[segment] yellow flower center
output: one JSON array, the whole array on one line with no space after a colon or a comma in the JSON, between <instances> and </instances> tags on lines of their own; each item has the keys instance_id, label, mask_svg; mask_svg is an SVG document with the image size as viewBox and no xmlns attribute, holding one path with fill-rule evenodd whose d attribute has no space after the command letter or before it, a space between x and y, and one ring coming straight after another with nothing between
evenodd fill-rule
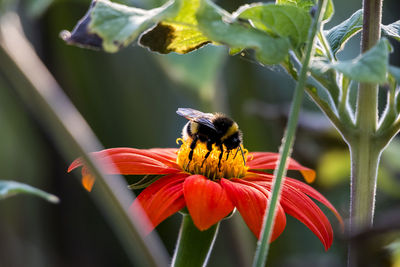
<instances>
[{"instance_id":1,"label":"yellow flower center","mask_svg":"<svg viewBox=\"0 0 400 267\"><path fill-rule=\"evenodd\" d=\"M183 142L178 152L177 158L177 162L181 167L184 170L192 174L200 174L212 180L217 180L221 178L239 178L244 177L248 169L244 162L239 148L233 150L229 152L224 148L220 164L219 161L221 150L213 144L212 150L206 160L205 157L208 151L205 143L197 142L196 146L193 151L193 156L191 161L189 161L190 146L192 139L184 140L180 138L176 142ZM247 158L248 151L242 147L242 150L244 154L244 158Z\"/></svg>"}]
</instances>

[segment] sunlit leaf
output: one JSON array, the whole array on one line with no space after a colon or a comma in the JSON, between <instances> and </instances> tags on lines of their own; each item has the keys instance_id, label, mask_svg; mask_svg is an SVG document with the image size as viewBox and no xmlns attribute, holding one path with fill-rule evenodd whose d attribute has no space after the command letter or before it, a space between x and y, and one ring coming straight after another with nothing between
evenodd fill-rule
<instances>
[{"instance_id":1,"label":"sunlit leaf","mask_svg":"<svg viewBox=\"0 0 400 267\"><path fill-rule=\"evenodd\" d=\"M338 25L329 30L325 31L324 33L333 53L335 54L342 49L347 41L354 35L362 29L363 17L363 10L358 10L349 18Z\"/></svg>"},{"instance_id":2,"label":"sunlit leaf","mask_svg":"<svg viewBox=\"0 0 400 267\"><path fill-rule=\"evenodd\" d=\"M197 27L198 23L196 17L196 13L200 4L200 0L185 0L177 15L172 18L168 18L159 23L155 28L142 35L140 39L140 44L151 49L152 51L156 51L163 54L173 52L184 54L194 50L210 42L210 40L202 34Z\"/></svg>"},{"instance_id":3,"label":"sunlit leaf","mask_svg":"<svg viewBox=\"0 0 400 267\"><path fill-rule=\"evenodd\" d=\"M249 19L256 28L268 32L274 36L287 37L291 40L293 46L296 47L300 44L306 41L308 32L311 22L311 17L309 13L303 9L294 6L284 5L279 5L258 3L253 5L247 5L241 8L237 12L239 18L245 19Z\"/></svg>"},{"instance_id":4,"label":"sunlit leaf","mask_svg":"<svg viewBox=\"0 0 400 267\"><path fill-rule=\"evenodd\" d=\"M312 67L314 71L325 72L330 69L334 69L342 73L346 76L353 80L360 82L364 82L379 83L381 84L386 82L387 76L390 43L385 39L381 39L376 45L365 53L356 58L352 60L342 61L333 63L324 61L313 62Z\"/></svg>"},{"instance_id":5,"label":"sunlit leaf","mask_svg":"<svg viewBox=\"0 0 400 267\"><path fill-rule=\"evenodd\" d=\"M400 20L388 25L382 25L382 33L387 36L395 39L398 41L400 41Z\"/></svg>"},{"instance_id":6,"label":"sunlit leaf","mask_svg":"<svg viewBox=\"0 0 400 267\"><path fill-rule=\"evenodd\" d=\"M102 49L108 52L115 52L128 45L138 37L141 33L160 21L167 18L175 16L178 11L183 0L169 1L162 7L148 10L130 7L104 0L95 0L92 4L85 16L80 20L71 33L65 31L60 34L67 43L86 47Z\"/></svg>"},{"instance_id":7,"label":"sunlit leaf","mask_svg":"<svg viewBox=\"0 0 400 267\"><path fill-rule=\"evenodd\" d=\"M255 50L257 60L264 64L277 64L284 60L288 53L290 43L288 38L278 37L272 37L266 34L265 32L255 29L246 23L243 23L237 20L227 12L214 4L210 1L204 0L201 4L197 14L197 19L199 24L199 28L209 39L219 43L225 44L232 48L246 48Z\"/></svg>"},{"instance_id":8,"label":"sunlit leaf","mask_svg":"<svg viewBox=\"0 0 400 267\"><path fill-rule=\"evenodd\" d=\"M290 5L299 7L303 9L308 12L312 12L313 8L317 5L317 1L315 0L276 0L276 4ZM334 12L334 6L332 0L328 0L327 6L323 17L323 21L328 21L333 16Z\"/></svg>"},{"instance_id":9,"label":"sunlit leaf","mask_svg":"<svg viewBox=\"0 0 400 267\"><path fill-rule=\"evenodd\" d=\"M235 48L233 47L229 49L229 55L234 55L238 54L243 51L243 48Z\"/></svg>"},{"instance_id":10,"label":"sunlit leaf","mask_svg":"<svg viewBox=\"0 0 400 267\"><path fill-rule=\"evenodd\" d=\"M60 199L56 196L45 192L39 189L33 187L29 185L13 181L0 180L0 199L2 199L13 196L19 194L31 194L43 198L48 201L54 203L58 203Z\"/></svg>"}]
</instances>

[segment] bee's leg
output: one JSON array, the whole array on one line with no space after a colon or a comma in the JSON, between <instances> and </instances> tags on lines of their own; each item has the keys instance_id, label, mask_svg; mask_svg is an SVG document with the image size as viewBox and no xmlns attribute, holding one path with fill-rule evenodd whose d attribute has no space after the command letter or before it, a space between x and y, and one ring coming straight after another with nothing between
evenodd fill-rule
<instances>
[{"instance_id":1,"label":"bee's leg","mask_svg":"<svg viewBox=\"0 0 400 267\"><path fill-rule=\"evenodd\" d=\"M236 150L236 152L234 158L235 159L239 151L239 146Z\"/></svg>"},{"instance_id":2,"label":"bee's leg","mask_svg":"<svg viewBox=\"0 0 400 267\"><path fill-rule=\"evenodd\" d=\"M202 163L201 167L202 167L204 163L210 154L212 150L212 143L209 139L207 142L207 149L208 151L205 156Z\"/></svg>"},{"instance_id":3,"label":"bee's leg","mask_svg":"<svg viewBox=\"0 0 400 267\"><path fill-rule=\"evenodd\" d=\"M185 169L186 170L187 170L190 163L192 161L194 150L196 146L197 140L198 142L198 138L199 137L195 136L192 141L190 145L190 149L191 149L188 156L189 160L189 161L186 166Z\"/></svg>"},{"instance_id":4,"label":"bee's leg","mask_svg":"<svg viewBox=\"0 0 400 267\"><path fill-rule=\"evenodd\" d=\"M221 143L219 146L220 152L221 152L219 156L218 168L220 171L220 166L221 160L223 156L223 146Z\"/></svg>"},{"instance_id":5,"label":"bee's leg","mask_svg":"<svg viewBox=\"0 0 400 267\"><path fill-rule=\"evenodd\" d=\"M231 150L227 150L227 155L226 160L228 160Z\"/></svg>"}]
</instances>

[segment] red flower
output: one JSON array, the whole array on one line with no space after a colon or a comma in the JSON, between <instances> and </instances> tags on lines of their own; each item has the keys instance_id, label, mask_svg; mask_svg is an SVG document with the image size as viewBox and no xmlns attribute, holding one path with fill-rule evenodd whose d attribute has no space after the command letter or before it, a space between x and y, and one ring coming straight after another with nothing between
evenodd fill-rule
<instances>
[{"instance_id":1,"label":"red flower","mask_svg":"<svg viewBox=\"0 0 400 267\"><path fill-rule=\"evenodd\" d=\"M140 203L152 224L150 231L168 217L186 207L198 229L205 230L229 215L236 207L252 232L259 238L266 208L270 193L273 176L263 171L275 169L278 153L258 152L249 153L245 150L247 160L244 164L241 156L224 155L220 167L218 167L219 149L213 149L211 154L203 164L204 156L207 150L204 144L198 144L195 149L192 162L188 164L189 142L183 142L181 149L146 149L118 148L108 149L93 153L98 160L105 158L111 159L117 169L107 166L110 174L115 173L126 175L164 175L141 192L131 206L133 213ZM331 245L333 240L333 233L331 225L326 216L311 199L315 199L329 208L342 224L341 217L329 201L313 188L297 180L290 178L286 178L282 188L281 198L278 207L271 241L275 240L284 230L286 223L286 214L292 215L306 225L320 240L327 250ZM68 172L82 165L82 181L86 189L91 190L94 180L79 158L70 165ZM290 159L287 169L300 171L308 182L312 182L315 177L315 172Z\"/></svg>"}]
</instances>

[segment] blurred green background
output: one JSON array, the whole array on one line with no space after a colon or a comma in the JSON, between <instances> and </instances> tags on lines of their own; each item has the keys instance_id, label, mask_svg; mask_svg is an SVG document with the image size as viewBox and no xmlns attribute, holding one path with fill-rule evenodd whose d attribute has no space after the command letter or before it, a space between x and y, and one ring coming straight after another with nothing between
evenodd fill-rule
<instances>
[{"instance_id":1,"label":"blurred green background","mask_svg":"<svg viewBox=\"0 0 400 267\"><path fill-rule=\"evenodd\" d=\"M187 55L161 55L152 53L136 44L114 55L68 46L59 37L60 31L72 28L89 7L90 1L78 0L65 1L59 0L26 0L14 6L22 19L26 34L39 55L106 148L125 146L138 148L175 147L185 120L174 113L178 107L190 107L209 112L224 112L237 121L244 135L244 146L251 151L278 151L295 83L278 67L264 67L256 64L250 55L229 57L225 48L209 46ZM47 129L13 90L4 74L0 72L0 178L24 182L57 195L62 201L56 206L31 196L19 196L0 201L0 266L77 266L132 266L112 231L77 178L80 173L66 174L68 162L61 156ZM314 186L332 202L345 219L348 215L350 163L346 145L329 122L311 101L306 99L292 156L303 164L317 170L317 179ZM334 227L335 239L331 249L326 253L318 239L301 223L288 216L288 224L282 236L272 244L268 266L343 266L346 261L346 243L332 214L324 208ZM222 222L217 240L208 266L249 266L253 256L256 240L237 213L232 218ZM400 209L400 141L396 141L383 156L377 195L376 222L394 219L391 211ZM373 239L377 248L370 248L371 256L378 262L370 261L370 266L384 266L391 250L400 254L399 241L386 248L398 235ZM177 213L156 228L169 252L173 253L181 218ZM334 1L336 12L327 29L344 20L361 7L361 1ZM388 0L384 2L383 22L387 24L399 19L400 1ZM359 52L359 35L348 43L345 51L339 54L342 59L354 58ZM231 12L248 2L236 0L224 0L217 3ZM133 4L147 8L161 4L162 0L131 0ZM397 52L392 55L391 64L400 66L400 46L392 41Z\"/></svg>"}]
</instances>

